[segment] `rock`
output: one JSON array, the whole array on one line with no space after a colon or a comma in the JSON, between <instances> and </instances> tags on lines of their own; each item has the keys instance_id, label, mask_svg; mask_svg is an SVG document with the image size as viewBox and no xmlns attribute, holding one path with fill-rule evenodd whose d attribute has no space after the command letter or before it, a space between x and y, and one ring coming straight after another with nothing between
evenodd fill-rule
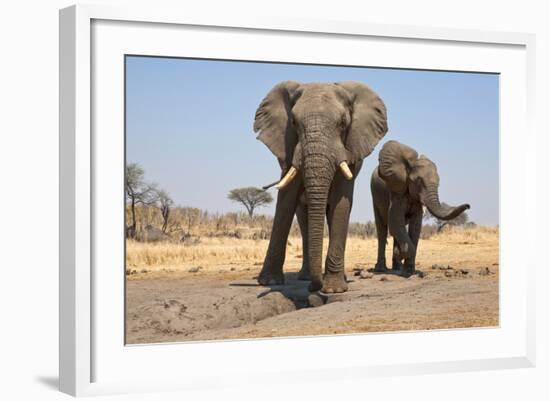
<instances>
[{"instance_id":1,"label":"rock","mask_svg":"<svg viewBox=\"0 0 550 401\"><path fill-rule=\"evenodd\" d=\"M469 273L469 271L465 269L460 269L460 273L464 275L470 274Z\"/></svg>"},{"instance_id":2,"label":"rock","mask_svg":"<svg viewBox=\"0 0 550 401\"><path fill-rule=\"evenodd\" d=\"M374 275L366 270L361 270L359 274L360 278L363 279L371 279L373 276Z\"/></svg>"},{"instance_id":3,"label":"rock","mask_svg":"<svg viewBox=\"0 0 550 401\"><path fill-rule=\"evenodd\" d=\"M202 268L202 266L198 266L191 268L188 272L192 273L196 273L200 271Z\"/></svg>"},{"instance_id":4,"label":"rock","mask_svg":"<svg viewBox=\"0 0 550 401\"><path fill-rule=\"evenodd\" d=\"M388 278L389 277L383 276L380 278L380 281L389 281Z\"/></svg>"},{"instance_id":5,"label":"rock","mask_svg":"<svg viewBox=\"0 0 550 401\"><path fill-rule=\"evenodd\" d=\"M422 271L416 271L416 274L411 276L411 278L413 277L417 277L421 279L423 279L426 275L427 274Z\"/></svg>"},{"instance_id":6,"label":"rock","mask_svg":"<svg viewBox=\"0 0 550 401\"><path fill-rule=\"evenodd\" d=\"M480 270L479 275L483 276L487 276L493 274L493 272L488 268L490 267L485 267Z\"/></svg>"},{"instance_id":7,"label":"rock","mask_svg":"<svg viewBox=\"0 0 550 401\"><path fill-rule=\"evenodd\" d=\"M453 275L453 273L449 271L445 271L444 275L447 277L452 277Z\"/></svg>"},{"instance_id":8,"label":"rock","mask_svg":"<svg viewBox=\"0 0 550 401\"><path fill-rule=\"evenodd\" d=\"M165 241L171 238L160 229L151 225L146 225L143 230L143 232L138 233L137 238L138 240L146 242L152 242Z\"/></svg>"},{"instance_id":9,"label":"rock","mask_svg":"<svg viewBox=\"0 0 550 401\"><path fill-rule=\"evenodd\" d=\"M237 269L235 267L231 267L230 270L230 271L234 271Z\"/></svg>"},{"instance_id":10,"label":"rock","mask_svg":"<svg viewBox=\"0 0 550 401\"><path fill-rule=\"evenodd\" d=\"M328 298L325 296L318 293L310 293L308 297L308 303L310 307L316 307L323 306L326 302Z\"/></svg>"}]
</instances>

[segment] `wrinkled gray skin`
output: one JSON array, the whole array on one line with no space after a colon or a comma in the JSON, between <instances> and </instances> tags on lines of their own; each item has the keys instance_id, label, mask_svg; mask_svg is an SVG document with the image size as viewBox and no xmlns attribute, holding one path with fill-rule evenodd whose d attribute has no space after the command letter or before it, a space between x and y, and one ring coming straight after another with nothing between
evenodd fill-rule
<instances>
[{"instance_id":1,"label":"wrinkled gray skin","mask_svg":"<svg viewBox=\"0 0 550 401\"><path fill-rule=\"evenodd\" d=\"M388 141L382 148L379 154L379 165L374 169L371 179L371 188L378 241L378 254L375 271L386 271L385 249L388 230L393 239L393 247L392 268L407 276L414 273L417 248L422 226L423 210L425 205L433 215L442 220L449 220L454 218L470 207L467 203L456 207L443 207L440 202L438 193L439 181L436 165L430 160L423 156L419 156L415 150L396 141Z\"/></svg>"},{"instance_id":2,"label":"wrinkled gray skin","mask_svg":"<svg viewBox=\"0 0 550 401\"><path fill-rule=\"evenodd\" d=\"M304 248L304 264L300 278L310 278L310 291L321 290L326 293L343 292L348 289L344 273L344 254L350 213L352 205L354 179L346 179L338 167L342 161L346 161L355 178L359 172L363 158L369 155L387 131L386 109L381 99L367 85L357 82L306 84L290 81L284 81L274 87L263 100L256 113L254 127L255 132L260 132L258 139L265 143L279 161L283 177L292 165L298 170L297 176L285 187L279 190L273 227L267 252L258 282L263 285L275 285L284 283L283 267L287 240L293 217L296 212L301 229ZM322 248L325 215L329 226L329 247L325 265L325 275L322 274Z\"/></svg>"}]
</instances>

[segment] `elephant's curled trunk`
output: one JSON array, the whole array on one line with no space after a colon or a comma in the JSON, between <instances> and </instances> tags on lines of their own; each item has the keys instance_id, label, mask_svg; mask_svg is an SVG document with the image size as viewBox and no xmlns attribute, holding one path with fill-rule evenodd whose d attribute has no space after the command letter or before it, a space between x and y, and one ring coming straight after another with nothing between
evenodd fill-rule
<instances>
[{"instance_id":1,"label":"elephant's curled trunk","mask_svg":"<svg viewBox=\"0 0 550 401\"><path fill-rule=\"evenodd\" d=\"M422 201L428 209L432 215L441 220L449 220L453 219L461 214L461 213L470 208L470 204L463 204L455 207L449 206L444 206L440 203L438 191L437 187L433 188L429 188L422 197Z\"/></svg>"}]
</instances>

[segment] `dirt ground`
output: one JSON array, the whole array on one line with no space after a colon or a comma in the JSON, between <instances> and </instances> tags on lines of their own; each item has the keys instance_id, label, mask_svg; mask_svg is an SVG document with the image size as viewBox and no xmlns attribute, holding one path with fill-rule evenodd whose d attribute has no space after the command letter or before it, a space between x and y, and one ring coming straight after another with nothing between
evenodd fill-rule
<instances>
[{"instance_id":1,"label":"dirt ground","mask_svg":"<svg viewBox=\"0 0 550 401\"><path fill-rule=\"evenodd\" d=\"M155 263L152 257L136 258L127 270L126 340L128 344L311 335L499 326L499 301L498 230L478 233L451 233L420 242L416 275L406 278L388 272L381 274L371 272L376 256L376 241L372 239L349 239L346 257L346 273L349 283L349 292L328 296L307 293L307 283L295 279L301 264L301 248L295 244L299 239L290 239L285 266L286 285L267 287L259 286L255 279L261 268L261 256L265 251L266 241L256 241L253 245L236 241L221 245L231 250L231 255L220 251L220 244L203 244L199 261L194 257L171 265L164 262ZM258 252L240 252L238 246L260 247ZM142 251L130 248L133 258Z\"/></svg>"}]
</instances>

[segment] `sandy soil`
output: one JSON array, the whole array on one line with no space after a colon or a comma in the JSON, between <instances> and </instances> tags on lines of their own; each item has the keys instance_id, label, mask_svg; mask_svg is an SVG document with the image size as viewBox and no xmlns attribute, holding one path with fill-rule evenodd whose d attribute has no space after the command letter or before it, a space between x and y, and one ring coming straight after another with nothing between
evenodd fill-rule
<instances>
[{"instance_id":1,"label":"sandy soil","mask_svg":"<svg viewBox=\"0 0 550 401\"><path fill-rule=\"evenodd\" d=\"M285 264L286 282L283 286L261 287L254 279L260 271L261 261L223 261L213 258L200 265L196 263L183 263L177 266L136 267L127 272L127 344L144 343L308 335L497 326L499 313L498 232L493 236L480 236L465 239L461 236L449 236L435 240L423 241L417 266L419 274L406 278L391 273L377 274L369 271L374 263L375 240L354 240L349 245L346 260L349 289L348 293L328 296L309 295L306 282L297 281L295 277L301 262L299 249L290 250Z\"/></svg>"}]
</instances>

